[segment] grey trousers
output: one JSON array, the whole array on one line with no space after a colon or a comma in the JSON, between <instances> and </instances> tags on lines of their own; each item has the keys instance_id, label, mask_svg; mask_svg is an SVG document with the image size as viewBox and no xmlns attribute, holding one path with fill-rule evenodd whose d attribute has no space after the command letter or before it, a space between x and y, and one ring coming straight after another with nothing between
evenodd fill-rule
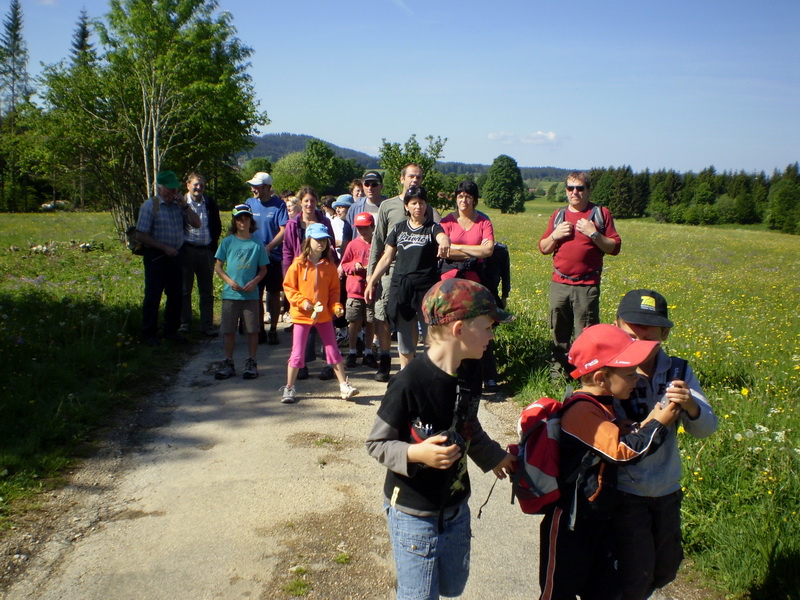
<instances>
[{"instance_id":1,"label":"grey trousers","mask_svg":"<svg viewBox=\"0 0 800 600\"><path fill-rule=\"evenodd\" d=\"M573 340L578 337L585 327L599 323L600 319L599 303L600 295L600 285L573 285L551 282L549 298L550 304L550 326L552 334L552 343L551 376L568 376L572 368L568 362L568 352Z\"/></svg>"},{"instance_id":2,"label":"grey trousers","mask_svg":"<svg viewBox=\"0 0 800 600\"><path fill-rule=\"evenodd\" d=\"M191 328L192 322L192 293L196 277L199 296L200 320L200 329L204 332L213 330L213 314L214 292L213 287L214 265L214 252L211 246L203 247L191 246L185 243L181 249L181 257L183 273L183 294L181 314L181 326L185 328Z\"/></svg>"}]
</instances>

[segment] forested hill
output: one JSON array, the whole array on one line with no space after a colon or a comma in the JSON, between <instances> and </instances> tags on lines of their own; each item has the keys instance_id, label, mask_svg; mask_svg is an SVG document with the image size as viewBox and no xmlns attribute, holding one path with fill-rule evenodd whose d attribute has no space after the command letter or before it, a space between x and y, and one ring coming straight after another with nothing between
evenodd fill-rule
<instances>
[{"instance_id":1,"label":"forested hill","mask_svg":"<svg viewBox=\"0 0 800 600\"><path fill-rule=\"evenodd\" d=\"M273 164L287 154L304 151L309 140L316 139L312 136L302 134L278 133L276 134L266 134L262 136L252 138L256 145L243 154L246 159L258 157L267 157ZM378 159L367 154L346 148L342 148L328 142L324 142L340 157L354 160L366 169L379 167Z\"/></svg>"},{"instance_id":2,"label":"forested hill","mask_svg":"<svg viewBox=\"0 0 800 600\"><path fill-rule=\"evenodd\" d=\"M256 145L241 155L246 159L261 157L267 157L273 164L287 154L304 151L309 140L315 139L311 136L302 134L276 133L252 138ZM563 179L571 170L552 167L521 167L522 179L538 179L548 181L558 181ZM453 162L437 162L437 169L444 174L467 174L475 176L484 174L488 169L490 165ZM366 169L379 168L379 159L365 153L346 148L342 148L328 142L324 142L340 157L346 159L352 159Z\"/></svg>"}]
</instances>

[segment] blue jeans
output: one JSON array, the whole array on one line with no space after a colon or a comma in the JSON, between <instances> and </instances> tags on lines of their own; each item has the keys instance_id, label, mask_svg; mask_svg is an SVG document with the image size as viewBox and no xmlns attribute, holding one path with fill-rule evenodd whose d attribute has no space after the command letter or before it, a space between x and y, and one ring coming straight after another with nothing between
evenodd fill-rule
<instances>
[{"instance_id":1,"label":"blue jeans","mask_svg":"<svg viewBox=\"0 0 800 600\"><path fill-rule=\"evenodd\" d=\"M438 600L440 596L453 597L461 595L465 588L469 573L471 534L469 506L465 503L457 508L445 511L444 532L440 535L438 531L438 516L422 517L406 514L390 506L386 506L388 525L395 562L397 581L397 600Z\"/></svg>"}]
</instances>

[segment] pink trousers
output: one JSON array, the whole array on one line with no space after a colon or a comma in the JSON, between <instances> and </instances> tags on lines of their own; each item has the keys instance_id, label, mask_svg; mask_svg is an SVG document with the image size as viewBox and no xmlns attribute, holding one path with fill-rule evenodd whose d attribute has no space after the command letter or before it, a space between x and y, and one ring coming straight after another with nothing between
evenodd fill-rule
<instances>
[{"instance_id":1,"label":"pink trousers","mask_svg":"<svg viewBox=\"0 0 800 600\"><path fill-rule=\"evenodd\" d=\"M289 367L300 368L305 367L305 351L306 343L312 327L316 328L325 349L327 363L333 365L340 363L343 359L338 347L332 321L322 322L324 323L307 324L293 323L293 337L291 354L288 363Z\"/></svg>"}]
</instances>

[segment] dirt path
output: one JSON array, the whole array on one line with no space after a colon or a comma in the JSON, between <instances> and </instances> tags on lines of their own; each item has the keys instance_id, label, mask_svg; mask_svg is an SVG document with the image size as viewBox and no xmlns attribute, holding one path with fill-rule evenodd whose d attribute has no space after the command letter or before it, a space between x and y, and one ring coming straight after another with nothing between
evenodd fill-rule
<instances>
[{"instance_id":1,"label":"dirt path","mask_svg":"<svg viewBox=\"0 0 800 600\"><path fill-rule=\"evenodd\" d=\"M221 355L221 339L205 343L195 357L127 424L118 429L101 451L74 474L68 487L54 494L43 510L52 517L21 529L3 540L8 566L1 581L5 599L69 599L80 600L248 598L275 599L299 598L344 600L393 598L393 575L381 500L382 468L367 455L363 443L386 385L372 380L373 371L359 367L349 375L361 393L352 403L339 400L336 381L321 382L315 377L323 363L310 364L312 379L298 383L298 404L281 405L278 387L284 383L289 338L284 333L280 347L259 346L259 379L215 381L212 367ZM474 539L470 582L461 600L526 600L537 596L538 518L525 516L509 502L509 484L500 482L480 521L474 518L494 478L472 466ZM502 443L511 441L518 408L507 402L483 402L480 419L488 432ZM240 339L235 356L239 364L245 346Z\"/></svg>"}]
</instances>

